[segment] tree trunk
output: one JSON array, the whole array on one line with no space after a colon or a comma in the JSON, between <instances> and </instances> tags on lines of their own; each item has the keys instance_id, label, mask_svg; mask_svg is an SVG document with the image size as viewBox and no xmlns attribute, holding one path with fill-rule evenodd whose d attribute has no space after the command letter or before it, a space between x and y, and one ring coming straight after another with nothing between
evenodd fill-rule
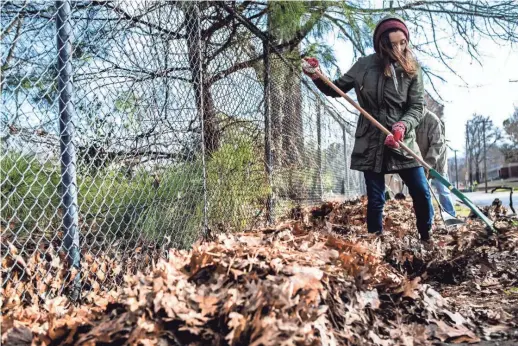
<instances>
[{"instance_id":1,"label":"tree trunk","mask_svg":"<svg viewBox=\"0 0 518 346\"><path fill-rule=\"evenodd\" d=\"M302 105L302 96L300 75L300 71L295 71L286 65L285 95L284 103L280 106L288 108L284 111L283 124L283 151L285 154L285 161L287 165L299 167L302 163L302 156L304 148L303 132ZM293 53L300 56L300 50L298 46Z\"/></svg>"},{"instance_id":2,"label":"tree trunk","mask_svg":"<svg viewBox=\"0 0 518 346\"><path fill-rule=\"evenodd\" d=\"M301 164L303 147L303 123L301 111L302 94L301 91L300 72L294 71L283 61L278 56L273 55L271 59L271 105L272 133L274 153L274 163L276 167L292 167ZM295 54L299 52L298 47Z\"/></svg>"},{"instance_id":3,"label":"tree trunk","mask_svg":"<svg viewBox=\"0 0 518 346\"><path fill-rule=\"evenodd\" d=\"M469 184L472 185L473 185L473 160L471 152L469 155Z\"/></svg>"},{"instance_id":4,"label":"tree trunk","mask_svg":"<svg viewBox=\"0 0 518 346\"><path fill-rule=\"evenodd\" d=\"M197 110L200 117L200 121L203 120L203 124L204 144L206 152L209 156L218 149L220 142L220 134L216 117L216 112L211 91L211 85L207 82L209 79L206 73L206 68L207 64L205 61L203 45L205 43L201 40L200 25L200 14L198 8L199 4L191 3L186 5L185 18L187 32L191 34L191 38L187 40L189 64L192 75L192 81L195 97Z\"/></svg>"},{"instance_id":5,"label":"tree trunk","mask_svg":"<svg viewBox=\"0 0 518 346\"><path fill-rule=\"evenodd\" d=\"M303 161L304 139L303 139L302 96L300 73L299 71L294 71L279 57L274 54L271 58L271 103L270 107L272 130L272 144L274 169L284 172L287 176L283 177L287 183L285 194L288 198L295 200L302 200L306 197L304 192L307 192L300 179L304 175L299 172L304 166ZM288 54L299 54L299 47Z\"/></svg>"}]
</instances>

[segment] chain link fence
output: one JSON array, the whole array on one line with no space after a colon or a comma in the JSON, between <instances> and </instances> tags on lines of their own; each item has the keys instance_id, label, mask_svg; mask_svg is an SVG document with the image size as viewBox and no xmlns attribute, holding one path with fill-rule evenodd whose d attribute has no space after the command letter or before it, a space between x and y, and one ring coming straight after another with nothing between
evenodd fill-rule
<instances>
[{"instance_id":1,"label":"chain link fence","mask_svg":"<svg viewBox=\"0 0 518 346\"><path fill-rule=\"evenodd\" d=\"M75 291L98 290L118 282L125 267L144 268L167 247L187 248L198 238L214 232L241 231L276 220L297 205L316 204L329 199L353 197L365 192L360 174L348 168L353 143L356 116L323 98L302 75L298 63L300 53L269 40L270 21L253 21L254 12L244 17L235 3L208 2L136 1L3 1L1 12L2 63L1 98L1 244L3 293L15 292L28 301L61 292L70 282Z\"/></svg>"}]
</instances>

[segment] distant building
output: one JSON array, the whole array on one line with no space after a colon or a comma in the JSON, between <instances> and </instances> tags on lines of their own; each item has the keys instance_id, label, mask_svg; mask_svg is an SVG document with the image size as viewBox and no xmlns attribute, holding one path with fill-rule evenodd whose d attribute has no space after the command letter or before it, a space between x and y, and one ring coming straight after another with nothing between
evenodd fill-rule
<instances>
[{"instance_id":1,"label":"distant building","mask_svg":"<svg viewBox=\"0 0 518 346\"><path fill-rule=\"evenodd\" d=\"M518 178L518 162L514 162L512 163L506 163L499 167L498 172L499 176L501 179L505 179ZM488 175L489 177L489 173L488 171Z\"/></svg>"},{"instance_id":2,"label":"distant building","mask_svg":"<svg viewBox=\"0 0 518 346\"><path fill-rule=\"evenodd\" d=\"M505 163L505 158L498 147L493 147L488 150L487 155L487 180L490 181L498 179L506 179L501 177L499 170ZM482 175L484 171L483 168L483 161L480 166Z\"/></svg>"}]
</instances>

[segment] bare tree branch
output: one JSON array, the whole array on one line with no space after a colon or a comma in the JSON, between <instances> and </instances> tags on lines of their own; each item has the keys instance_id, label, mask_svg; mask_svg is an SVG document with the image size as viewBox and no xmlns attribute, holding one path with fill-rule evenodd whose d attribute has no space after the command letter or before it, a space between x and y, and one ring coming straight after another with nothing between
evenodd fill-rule
<instances>
[{"instance_id":1,"label":"bare tree branch","mask_svg":"<svg viewBox=\"0 0 518 346\"><path fill-rule=\"evenodd\" d=\"M138 17L133 16L129 14L120 8L107 3L104 6L111 9L120 15L127 20L135 23L142 24L150 28L158 31L166 35L170 38L177 39L185 39L189 37L184 34L180 34L179 31L174 31L164 28L160 26L143 20Z\"/></svg>"}]
</instances>

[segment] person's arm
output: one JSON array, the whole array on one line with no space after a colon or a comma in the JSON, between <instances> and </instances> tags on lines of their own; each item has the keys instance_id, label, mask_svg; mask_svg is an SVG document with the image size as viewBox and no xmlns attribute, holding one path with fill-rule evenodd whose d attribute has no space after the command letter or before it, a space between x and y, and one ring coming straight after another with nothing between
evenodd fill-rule
<instances>
[{"instance_id":1,"label":"person's arm","mask_svg":"<svg viewBox=\"0 0 518 346\"><path fill-rule=\"evenodd\" d=\"M412 80L408 90L407 101L408 107L405 113L400 120L404 125L407 133L418 126L424 116L424 89L421 69L419 66L417 74Z\"/></svg>"},{"instance_id":2,"label":"person's arm","mask_svg":"<svg viewBox=\"0 0 518 346\"><path fill-rule=\"evenodd\" d=\"M442 126L440 120L434 116L430 119L433 119L428 130L428 136L429 148L424 158L423 159L431 166L435 169L437 169L436 165L439 159L446 149L445 143L445 139L442 133Z\"/></svg>"},{"instance_id":3,"label":"person's arm","mask_svg":"<svg viewBox=\"0 0 518 346\"><path fill-rule=\"evenodd\" d=\"M350 70L341 77L332 82L345 93L351 90L354 86L355 78L358 72L361 68L361 57L351 68ZM316 85L319 90L327 96L334 97L341 97L338 93L324 82L324 81L319 78L313 80L314 84Z\"/></svg>"}]
</instances>

